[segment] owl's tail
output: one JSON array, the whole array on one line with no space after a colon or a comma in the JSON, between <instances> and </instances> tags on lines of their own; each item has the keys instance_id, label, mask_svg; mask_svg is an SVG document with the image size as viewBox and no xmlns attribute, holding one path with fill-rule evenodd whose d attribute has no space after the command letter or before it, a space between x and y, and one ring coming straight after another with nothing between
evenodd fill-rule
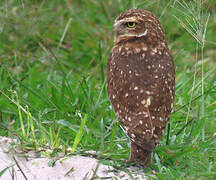
<instances>
[{"instance_id":1,"label":"owl's tail","mask_svg":"<svg viewBox=\"0 0 216 180\"><path fill-rule=\"evenodd\" d=\"M151 163L152 159L152 151L148 151L148 150L142 148L132 141L131 142L131 150L130 155L129 162L136 162L136 163L141 165L145 167L147 166L147 164Z\"/></svg>"}]
</instances>

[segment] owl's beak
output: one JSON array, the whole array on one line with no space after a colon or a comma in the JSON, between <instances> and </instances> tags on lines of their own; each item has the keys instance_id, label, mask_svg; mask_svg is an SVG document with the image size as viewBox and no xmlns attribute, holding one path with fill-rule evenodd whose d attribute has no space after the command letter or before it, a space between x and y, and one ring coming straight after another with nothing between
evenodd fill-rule
<instances>
[{"instance_id":1,"label":"owl's beak","mask_svg":"<svg viewBox=\"0 0 216 180\"><path fill-rule=\"evenodd\" d=\"M116 34L120 34L120 30L121 30L119 25L117 24L115 24L113 30L114 28L114 33Z\"/></svg>"}]
</instances>

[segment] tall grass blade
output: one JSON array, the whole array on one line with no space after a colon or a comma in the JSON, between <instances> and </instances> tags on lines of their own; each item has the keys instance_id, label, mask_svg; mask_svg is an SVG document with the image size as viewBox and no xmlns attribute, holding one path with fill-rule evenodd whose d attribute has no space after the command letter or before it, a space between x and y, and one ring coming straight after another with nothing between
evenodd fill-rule
<instances>
[{"instance_id":1,"label":"tall grass blade","mask_svg":"<svg viewBox=\"0 0 216 180\"><path fill-rule=\"evenodd\" d=\"M15 165L10 165L12 166L9 166L0 171L0 177L9 169Z\"/></svg>"},{"instance_id":2,"label":"tall grass blade","mask_svg":"<svg viewBox=\"0 0 216 180\"><path fill-rule=\"evenodd\" d=\"M82 119L80 127L76 135L72 148L71 153L74 153L76 149L78 144L80 141L81 140L84 129L87 119L87 115L86 113L83 119Z\"/></svg>"},{"instance_id":3,"label":"tall grass blade","mask_svg":"<svg viewBox=\"0 0 216 180\"><path fill-rule=\"evenodd\" d=\"M19 117L20 123L21 128L23 136L25 137L26 135L25 129L23 121L22 113L21 108L19 101L18 95L16 91L13 92L15 93L17 100L17 104Z\"/></svg>"}]
</instances>

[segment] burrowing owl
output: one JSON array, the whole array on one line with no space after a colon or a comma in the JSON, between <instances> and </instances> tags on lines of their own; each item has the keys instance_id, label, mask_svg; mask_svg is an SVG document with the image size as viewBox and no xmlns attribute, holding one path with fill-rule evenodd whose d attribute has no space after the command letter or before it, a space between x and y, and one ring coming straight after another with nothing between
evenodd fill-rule
<instances>
[{"instance_id":1,"label":"burrowing owl","mask_svg":"<svg viewBox=\"0 0 216 180\"><path fill-rule=\"evenodd\" d=\"M134 161L144 166L150 162L152 152L160 140L169 118L173 106L175 85L175 71L172 57L169 51L162 26L156 16L146 10L136 9L132 9L126 11L118 16L115 21L114 26L115 37L114 42L114 46L109 57L107 71L108 93L113 108L124 130L130 138L131 144L131 151L129 161Z\"/></svg>"}]
</instances>

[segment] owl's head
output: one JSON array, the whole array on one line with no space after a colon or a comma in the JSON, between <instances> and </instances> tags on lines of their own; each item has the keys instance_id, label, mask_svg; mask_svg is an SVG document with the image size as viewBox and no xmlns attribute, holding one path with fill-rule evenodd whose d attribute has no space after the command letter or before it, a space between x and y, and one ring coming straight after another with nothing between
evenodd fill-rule
<instances>
[{"instance_id":1,"label":"owl's head","mask_svg":"<svg viewBox=\"0 0 216 180\"><path fill-rule=\"evenodd\" d=\"M148 11L140 9L131 9L124 12L117 17L114 23L115 41L114 39L115 43L117 43L121 41L121 40L134 39L145 37L153 37L151 38L158 37L162 40L164 39L164 33L159 21L155 15Z\"/></svg>"}]
</instances>

